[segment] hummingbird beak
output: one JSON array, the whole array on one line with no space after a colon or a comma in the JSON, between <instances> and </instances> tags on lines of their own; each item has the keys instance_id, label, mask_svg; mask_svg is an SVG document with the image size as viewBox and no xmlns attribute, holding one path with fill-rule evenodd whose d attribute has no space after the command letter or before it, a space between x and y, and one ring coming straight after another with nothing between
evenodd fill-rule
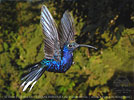
<instances>
[{"instance_id":1,"label":"hummingbird beak","mask_svg":"<svg viewBox=\"0 0 134 100\"><path fill-rule=\"evenodd\" d=\"M97 48L90 45L80 44L78 44L77 47L86 47L90 48L97 49Z\"/></svg>"}]
</instances>

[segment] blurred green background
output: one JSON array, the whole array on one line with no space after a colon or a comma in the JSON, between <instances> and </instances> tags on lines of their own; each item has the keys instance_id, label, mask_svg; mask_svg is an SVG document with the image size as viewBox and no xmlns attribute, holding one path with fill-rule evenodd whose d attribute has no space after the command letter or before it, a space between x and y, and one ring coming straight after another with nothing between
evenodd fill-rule
<instances>
[{"instance_id":1,"label":"blurred green background","mask_svg":"<svg viewBox=\"0 0 134 100\"><path fill-rule=\"evenodd\" d=\"M59 96L58 99L70 99L68 100L83 98L87 98L93 100L133 100L134 90L133 91L134 83L134 0L48 0L42 1L44 0L31 1L33 0L25 1L7 1L1 0L0 5L0 98L17 98L23 100L28 98L32 100L37 99L49 98L53 99L52 96ZM78 43L89 44L94 46L98 48L98 50L93 50L86 48L81 48L77 49L74 53L74 60L75 64L65 73L61 73L45 72L44 74L34 86L31 92L22 92L22 88L20 88L20 84L22 83L21 79L27 71L28 67L33 65L38 62L44 58L44 54L43 50L44 46L43 41L43 36L40 21L41 7L44 3L47 6L54 18L58 25L63 14L68 9L72 14L75 20L76 32L75 38Z\"/></svg>"}]
</instances>

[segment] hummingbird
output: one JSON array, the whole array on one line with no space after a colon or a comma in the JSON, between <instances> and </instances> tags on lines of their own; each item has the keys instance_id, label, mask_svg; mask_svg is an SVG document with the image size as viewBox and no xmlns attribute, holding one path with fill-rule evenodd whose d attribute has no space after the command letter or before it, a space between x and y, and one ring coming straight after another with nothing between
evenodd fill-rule
<instances>
[{"instance_id":1,"label":"hummingbird","mask_svg":"<svg viewBox=\"0 0 134 100\"><path fill-rule=\"evenodd\" d=\"M48 9L44 4L41 8L41 15L40 22L42 27L42 31L45 36L44 41L44 51L45 55L43 60L31 67L29 73L25 76L22 78L23 82L21 85L22 88L23 86L23 91L25 91L31 84L31 86L29 90L30 92L31 90L35 84L45 71L60 73L64 73L70 68L73 63L73 52L76 48L81 47L87 47L95 49L97 49L97 48L90 45L80 44L76 43L74 37L75 31L74 24L74 20L69 11L68 10L64 13L60 23L58 27Z\"/></svg>"}]
</instances>

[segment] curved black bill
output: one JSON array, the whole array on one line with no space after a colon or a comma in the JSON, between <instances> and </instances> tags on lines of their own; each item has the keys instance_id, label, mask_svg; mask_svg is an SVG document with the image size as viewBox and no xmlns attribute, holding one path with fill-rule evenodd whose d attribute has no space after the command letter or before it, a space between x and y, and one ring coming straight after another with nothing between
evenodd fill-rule
<instances>
[{"instance_id":1,"label":"curved black bill","mask_svg":"<svg viewBox=\"0 0 134 100\"><path fill-rule=\"evenodd\" d=\"M87 47L95 49L97 49L97 48L90 45L78 44L78 47Z\"/></svg>"}]
</instances>

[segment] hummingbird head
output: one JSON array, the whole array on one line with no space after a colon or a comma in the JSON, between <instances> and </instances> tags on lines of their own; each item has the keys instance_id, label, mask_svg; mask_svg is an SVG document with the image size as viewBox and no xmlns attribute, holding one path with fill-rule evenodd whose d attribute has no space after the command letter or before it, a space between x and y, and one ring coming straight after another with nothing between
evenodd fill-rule
<instances>
[{"instance_id":1,"label":"hummingbird head","mask_svg":"<svg viewBox=\"0 0 134 100\"><path fill-rule=\"evenodd\" d=\"M65 47L70 51L72 51L79 47L86 47L90 48L97 49L97 48L90 45L80 44L79 44L74 41L69 41L71 42L66 43Z\"/></svg>"}]
</instances>

